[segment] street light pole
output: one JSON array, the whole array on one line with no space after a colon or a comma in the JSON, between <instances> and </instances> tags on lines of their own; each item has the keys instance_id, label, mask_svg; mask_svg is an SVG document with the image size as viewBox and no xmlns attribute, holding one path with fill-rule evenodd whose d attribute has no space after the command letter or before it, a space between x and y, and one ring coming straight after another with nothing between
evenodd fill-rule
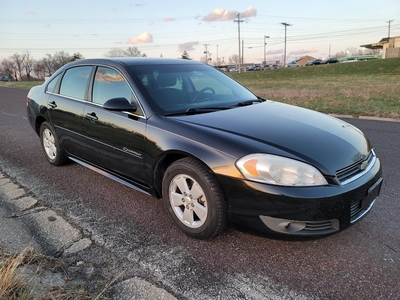
<instances>
[{"instance_id":1,"label":"street light pole","mask_svg":"<svg viewBox=\"0 0 400 300\"><path fill-rule=\"evenodd\" d=\"M267 45L266 41L266 38L270 38L270 36L268 36L264 35L264 68L266 65L266 43Z\"/></svg>"},{"instance_id":2,"label":"street light pole","mask_svg":"<svg viewBox=\"0 0 400 300\"><path fill-rule=\"evenodd\" d=\"M390 38L390 30L391 24L394 20L393 19L386 22L389 24L388 27L388 38Z\"/></svg>"}]
</instances>

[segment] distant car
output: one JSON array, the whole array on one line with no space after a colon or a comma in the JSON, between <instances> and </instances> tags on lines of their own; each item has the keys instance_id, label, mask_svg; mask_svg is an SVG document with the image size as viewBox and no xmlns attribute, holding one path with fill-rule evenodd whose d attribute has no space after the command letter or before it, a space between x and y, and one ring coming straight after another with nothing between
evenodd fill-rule
<instances>
[{"instance_id":1,"label":"distant car","mask_svg":"<svg viewBox=\"0 0 400 300\"><path fill-rule=\"evenodd\" d=\"M287 65L287 68L297 67L301 67L300 66L297 62L293 61L291 63L290 61Z\"/></svg>"},{"instance_id":2,"label":"distant car","mask_svg":"<svg viewBox=\"0 0 400 300\"><path fill-rule=\"evenodd\" d=\"M320 64L328 64L337 63L339 62L337 58L328 58L320 62Z\"/></svg>"},{"instance_id":3,"label":"distant car","mask_svg":"<svg viewBox=\"0 0 400 300\"><path fill-rule=\"evenodd\" d=\"M241 228L251 228L257 234L290 236L324 236L343 230L356 222L369 212L379 194L382 181L381 163L367 137L357 128L339 119L306 109L260 98L227 75L206 64L186 59L140 58L83 59L63 66L41 85L32 88L27 95L27 115L34 134L38 136L46 160L55 167L71 160L130 187L163 200L164 207L173 223L187 235L201 239L210 238L222 232L228 223ZM114 190L108 202L115 204L119 193ZM135 194L128 209L135 208ZM150 217L157 218L156 209Z\"/></svg>"},{"instance_id":4,"label":"distant car","mask_svg":"<svg viewBox=\"0 0 400 300\"><path fill-rule=\"evenodd\" d=\"M0 81L2 81L6 82L11 81L10 77L8 76L0 76Z\"/></svg>"},{"instance_id":5,"label":"distant car","mask_svg":"<svg viewBox=\"0 0 400 300\"><path fill-rule=\"evenodd\" d=\"M255 69L255 67L253 66L250 66L246 67L246 70L249 71L254 71Z\"/></svg>"},{"instance_id":6,"label":"distant car","mask_svg":"<svg viewBox=\"0 0 400 300\"><path fill-rule=\"evenodd\" d=\"M306 62L306 66L317 65L318 65L323 61L320 59L314 59Z\"/></svg>"},{"instance_id":7,"label":"distant car","mask_svg":"<svg viewBox=\"0 0 400 300\"><path fill-rule=\"evenodd\" d=\"M272 65L266 65L264 68L264 70L274 70L280 68L279 65L275 64L270 64Z\"/></svg>"},{"instance_id":8,"label":"distant car","mask_svg":"<svg viewBox=\"0 0 400 300\"><path fill-rule=\"evenodd\" d=\"M254 69L256 71L260 71L262 69L261 66L255 66Z\"/></svg>"},{"instance_id":9,"label":"distant car","mask_svg":"<svg viewBox=\"0 0 400 300\"><path fill-rule=\"evenodd\" d=\"M236 68L233 68L229 69L229 72L238 72L238 69Z\"/></svg>"},{"instance_id":10,"label":"distant car","mask_svg":"<svg viewBox=\"0 0 400 300\"><path fill-rule=\"evenodd\" d=\"M346 57L348 58L344 58L339 62L342 63L357 62L358 60L357 58L353 57Z\"/></svg>"}]
</instances>

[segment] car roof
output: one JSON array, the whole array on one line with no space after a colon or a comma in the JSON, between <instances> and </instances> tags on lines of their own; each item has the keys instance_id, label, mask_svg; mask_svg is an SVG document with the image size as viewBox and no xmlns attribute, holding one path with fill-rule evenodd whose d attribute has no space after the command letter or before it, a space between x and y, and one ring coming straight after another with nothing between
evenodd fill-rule
<instances>
[{"instance_id":1,"label":"car roof","mask_svg":"<svg viewBox=\"0 0 400 300\"><path fill-rule=\"evenodd\" d=\"M184 59L157 58L139 57L111 57L109 58L102 58L86 59L75 61L69 64L70 65L94 64L122 64L128 66L151 65L157 65L180 64L204 64L200 62Z\"/></svg>"}]
</instances>

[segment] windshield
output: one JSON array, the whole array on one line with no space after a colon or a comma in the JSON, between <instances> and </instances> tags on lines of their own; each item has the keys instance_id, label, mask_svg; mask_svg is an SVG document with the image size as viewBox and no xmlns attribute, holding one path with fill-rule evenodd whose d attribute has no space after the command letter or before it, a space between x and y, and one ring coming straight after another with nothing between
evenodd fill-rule
<instances>
[{"instance_id":1,"label":"windshield","mask_svg":"<svg viewBox=\"0 0 400 300\"><path fill-rule=\"evenodd\" d=\"M220 109L226 109L243 102L253 101L257 101L257 97L244 87L228 76L210 66L202 64L158 64L160 65L133 66L130 68L133 73L147 91L153 103L161 113L171 115L171 114L198 111L201 109L208 112Z\"/></svg>"}]
</instances>

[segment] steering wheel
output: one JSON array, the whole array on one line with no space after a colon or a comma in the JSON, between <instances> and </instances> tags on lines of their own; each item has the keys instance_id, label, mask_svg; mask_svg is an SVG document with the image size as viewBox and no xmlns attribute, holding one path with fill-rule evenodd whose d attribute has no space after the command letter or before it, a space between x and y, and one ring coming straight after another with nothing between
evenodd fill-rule
<instances>
[{"instance_id":1,"label":"steering wheel","mask_svg":"<svg viewBox=\"0 0 400 300\"><path fill-rule=\"evenodd\" d=\"M215 90L213 88L209 87L204 87L206 88L201 89L193 99L192 102L200 102L199 99L200 95L204 94L207 91L211 91L212 94L210 95L214 95L215 94ZM204 100L203 98L202 100Z\"/></svg>"}]
</instances>

